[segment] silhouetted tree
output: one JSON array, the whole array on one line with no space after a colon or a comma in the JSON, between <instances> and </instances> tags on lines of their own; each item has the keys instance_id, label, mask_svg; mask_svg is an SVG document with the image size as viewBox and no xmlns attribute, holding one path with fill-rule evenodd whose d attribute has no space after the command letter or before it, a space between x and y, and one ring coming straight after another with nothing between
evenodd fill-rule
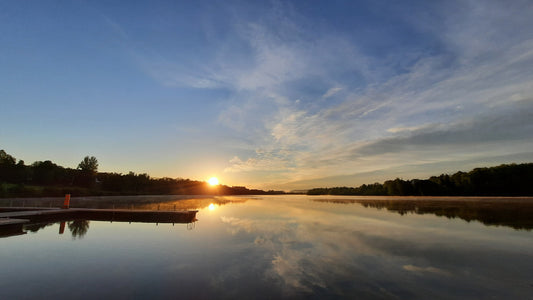
<instances>
[{"instance_id":1,"label":"silhouetted tree","mask_svg":"<svg viewBox=\"0 0 533 300\"><path fill-rule=\"evenodd\" d=\"M89 188L94 186L96 179L98 164L96 157L92 156L87 156L79 163L78 168L80 171L76 180L76 184Z\"/></svg>"},{"instance_id":2,"label":"silhouetted tree","mask_svg":"<svg viewBox=\"0 0 533 300\"><path fill-rule=\"evenodd\" d=\"M64 168L55 164L49 160L45 161L38 161L33 163L31 167L32 183L40 185L56 185L61 184L64 180L65 175Z\"/></svg>"},{"instance_id":3,"label":"silhouetted tree","mask_svg":"<svg viewBox=\"0 0 533 300\"><path fill-rule=\"evenodd\" d=\"M6 153L5 150L0 150L0 165L13 165L16 163L16 159L12 156Z\"/></svg>"},{"instance_id":4,"label":"silhouetted tree","mask_svg":"<svg viewBox=\"0 0 533 300\"><path fill-rule=\"evenodd\" d=\"M468 196L533 196L533 163L503 165L487 168L476 168L469 172L458 172L450 176L445 174L438 176L433 176L426 180L415 179L407 181L398 178L394 180L385 181L382 185L378 183L371 185L363 185L357 188L338 187L330 188L317 188L309 190L307 194L312 195L328 194L335 195L379 195L402 196L416 195L421 196L433 196L444 195L457 196L461 195Z\"/></svg>"},{"instance_id":5,"label":"silhouetted tree","mask_svg":"<svg viewBox=\"0 0 533 300\"><path fill-rule=\"evenodd\" d=\"M87 156L79 163L78 168L79 169L85 172L90 172L96 174L99 165L97 160L96 157L92 156L91 157Z\"/></svg>"},{"instance_id":6,"label":"silhouetted tree","mask_svg":"<svg viewBox=\"0 0 533 300\"><path fill-rule=\"evenodd\" d=\"M0 182L13 182L13 173L15 169L15 167L16 159L12 156L8 154L3 150L0 150Z\"/></svg>"}]
</instances>

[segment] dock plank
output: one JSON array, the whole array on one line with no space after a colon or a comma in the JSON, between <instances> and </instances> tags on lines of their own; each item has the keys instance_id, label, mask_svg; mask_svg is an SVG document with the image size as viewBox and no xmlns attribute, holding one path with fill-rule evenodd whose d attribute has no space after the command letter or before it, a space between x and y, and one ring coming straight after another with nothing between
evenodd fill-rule
<instances>
[{"instance_id":1,"label":"dock plank","mask_svg":"<svg viewBox=\"0 0 533 300\"><path fill-rule=\"evenodd\" d=\"M15 225L28 223L29 221L30 220L24 219L14 219L0 218L0 226Z\"/></svg>"},{"instance_id":2,"label":"dock plank","mask_svg":"<svg viewBox=\"0 0 533 300\"><path fill-rule=\"evenodd\" d=\"M69 213L65 210L59 209L56 209L52 210L34 210L18 211L4 212L0 213L0 218L11 218L24 217L28 217L46 215L64 214Z\"/></svg>"}]
</instances>

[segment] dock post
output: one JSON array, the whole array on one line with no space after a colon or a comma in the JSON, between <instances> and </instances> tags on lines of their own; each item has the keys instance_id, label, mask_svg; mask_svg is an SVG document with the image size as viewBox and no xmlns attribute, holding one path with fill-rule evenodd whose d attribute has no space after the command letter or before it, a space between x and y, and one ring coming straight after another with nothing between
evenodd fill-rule
<instances>
[{"instance_id":1,"label":"dock post","mask_svg":"<svg viewBox=\"0 0 533 300\"><path fill-rule=\"evenodd\" d=\"M65 198L63 206L63 209L68 209L70 205L70 196L72 195L68 194L65 194Z\"/></svg>"}]
</instances>

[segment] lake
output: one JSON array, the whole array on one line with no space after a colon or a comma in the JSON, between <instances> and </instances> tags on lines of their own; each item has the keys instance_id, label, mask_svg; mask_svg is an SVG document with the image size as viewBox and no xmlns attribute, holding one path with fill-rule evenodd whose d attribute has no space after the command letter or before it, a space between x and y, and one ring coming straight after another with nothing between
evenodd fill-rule
<instances>
[{"instance_id":1,"label":"lake","mask_svg":"<svg viewBox=\"0 0 533 300\"><path fill-rule=\"evenodd\" d=\"M178 298L213 299L345 298L350 299L532 299L533 292L533 198L458 198L319 196L290 195L286 196L196 197L169 196L135 197L72 198L72 206L114 207L174 209L197 209L197 222L186 224L160 224L74 220L64 223L29 224L17 235L4 234L0 241L0 299L69 298L102 299L174 299ZM34 205L35 201L47 206L60 199L26 199L23 205ZM11 200L3 199L0 204L6 205Z\"/></svg>"}]
</instances>

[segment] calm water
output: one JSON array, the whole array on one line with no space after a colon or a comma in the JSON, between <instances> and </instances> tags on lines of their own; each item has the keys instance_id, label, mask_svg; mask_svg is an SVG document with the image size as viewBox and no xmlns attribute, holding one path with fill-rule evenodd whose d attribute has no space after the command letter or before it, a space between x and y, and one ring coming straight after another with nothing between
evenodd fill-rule
<instances>
[{"instance_id":1,"label":"calm water","mask_svg":"<svg viewBox=\"0 0 533 300\"><path fill-rule=\"evenodd\" d=\"M265 197L224 197L180 200L161 204L172 207L200 209L194 224L159 224L83 221L67 222L64 233L60 234L60 223L27 225L24 230L28 233L0 238L0 299L55 298L174 299L178 298L211 299L309 298L410 299L533 299L533 199L518 201L506 199L477 199L465 201L445 199L346 197L269 196ZM153 205L139 198L127 198L146 206ZM175 198L156 198L162 201Z\"/></svg>"}]
</instances>

